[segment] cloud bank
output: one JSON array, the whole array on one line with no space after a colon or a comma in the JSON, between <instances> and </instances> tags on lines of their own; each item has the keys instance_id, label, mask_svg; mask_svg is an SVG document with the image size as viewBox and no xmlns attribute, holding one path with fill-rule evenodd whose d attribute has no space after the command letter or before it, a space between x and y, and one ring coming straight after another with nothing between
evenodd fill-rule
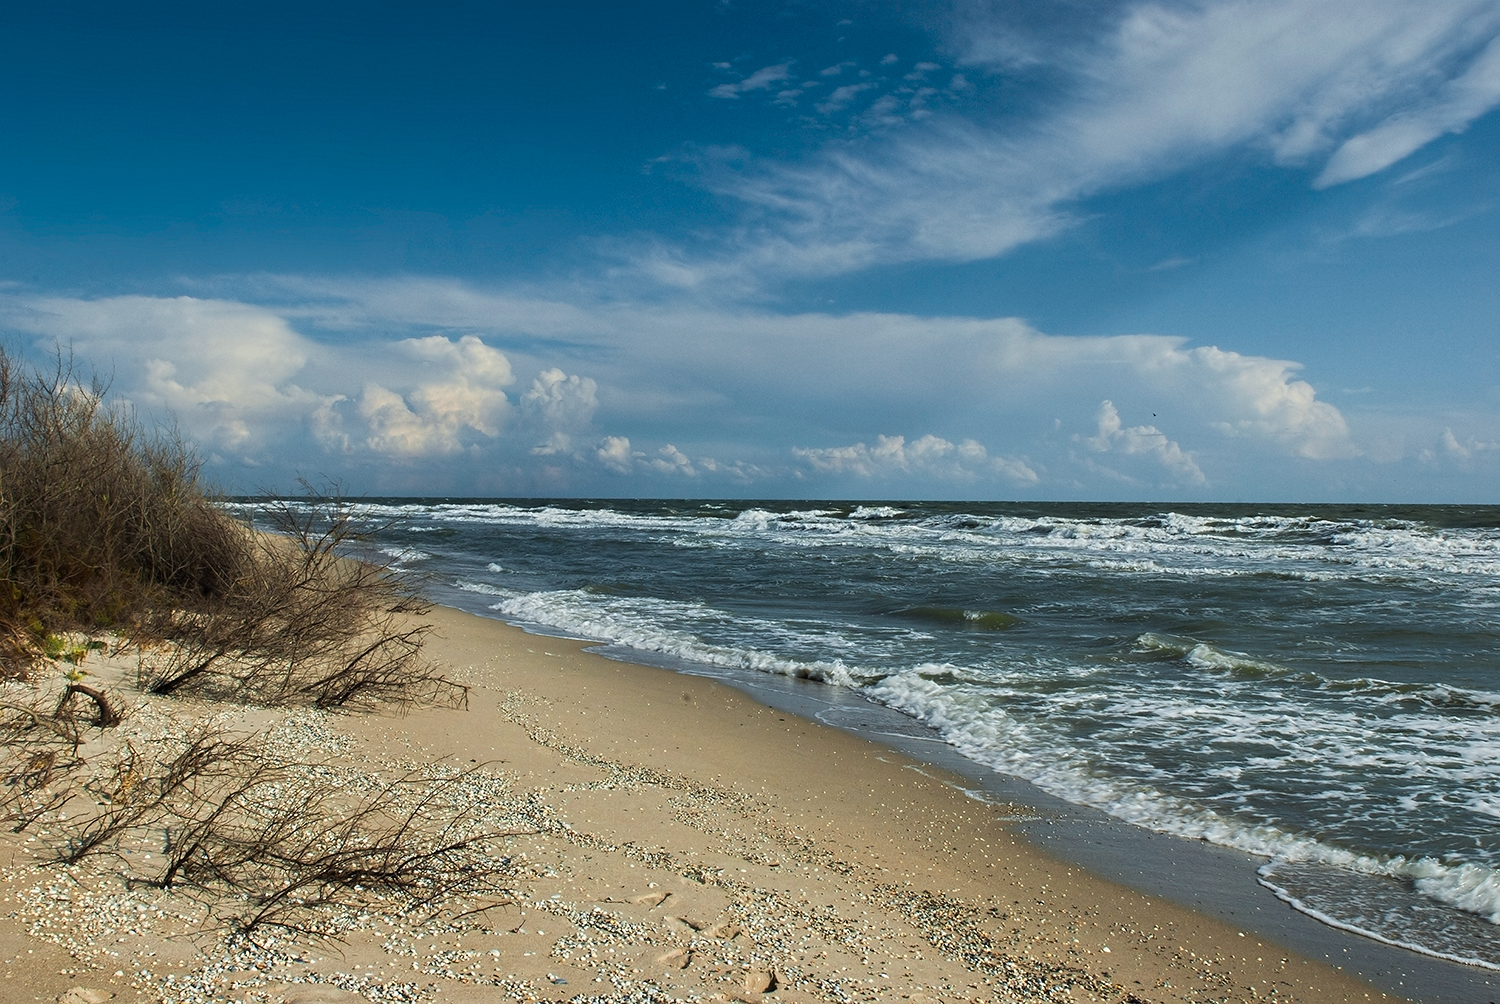
<instances>
[{"instance_id":1,"label":"cloud bank","mask_svg":"<svg viewBox=\"0 0 1500 1004\"><path fill-rule=\"evenodd\" d=\"M583 305L442 281L402 280L376 285L262 277L248 283L263 300L130 297L91 299L9 297L0 302L7 325L40 347L63 344L114 373L115 392L152 415L171 413L214 457L245 470L356 470L380 483L423 484L430 490L536 491L541 484L584 490L624 477L734 486L759 482L770 494L821 479L832 487L944 485L980 493L1072 492L1107 477L1149 487L1229 489L1259 459L1336 463L1364 454L1340 410L1318 396L1293 363L1160 336L1068 337L1046 335L1019 321L872 313L783 315L747 309L617 303Z\"/></svg>"}]
</instances>

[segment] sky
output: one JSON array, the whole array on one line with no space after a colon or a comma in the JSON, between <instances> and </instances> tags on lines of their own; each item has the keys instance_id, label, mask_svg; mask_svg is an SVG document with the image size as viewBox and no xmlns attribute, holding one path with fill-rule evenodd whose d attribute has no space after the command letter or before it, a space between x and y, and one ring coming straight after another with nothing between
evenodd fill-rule
<instances>
[{"instance_id":1,"label":"sky","mask_svg":"<svg viewBox=\"0 0 1500 1004\"><path fill-rule=\"evenodd\" d=\"M17 0L0 31L0 342L40 364L69 353L148 423L176 424L226 492L289 491L300 477L371 495L1495 503L1500 468L1500 0L660 0L653 2L76 3Z\"/></svg>"}]
</instances>

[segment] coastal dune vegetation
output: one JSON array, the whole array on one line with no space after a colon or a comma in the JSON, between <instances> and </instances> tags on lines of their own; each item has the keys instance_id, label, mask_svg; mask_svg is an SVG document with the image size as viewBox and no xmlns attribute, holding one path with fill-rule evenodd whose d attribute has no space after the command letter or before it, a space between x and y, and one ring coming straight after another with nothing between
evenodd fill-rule
<instances>
[{"instance_id":1,"label":"coastal dune vegetation","mask_svg":"<svg viewBox=\"0 0 1500 1004\"><path fill-rule=\"evenodd\" d=\"M374 890L425 904L485 886L502 865L483 856L484 835L458 829L462 810L444 797L449 786L435 769L346 792L317 789L317 756L287 752L254 732L230 730L209 716L181 716L182 727L119 739L140 707L169 698L274 709L358 710L416 703L464 704L468 689L444 676L423 655L426 604L386 568L349 556L358 541L351 504L336 489L288 501L267 498L260 510L271 533L258 532L229 513L204 478L199 458L174 427L148 426L65 355L43 370L0 350L0 820L16 834L45 825L43 845L60 866L106 857L126 868L132 882L190 892L231 929L313 929L315 910ZM134 671L105 684L92 669L108 659L116 668L134 659Z\"/></svg>"}]
</instances>

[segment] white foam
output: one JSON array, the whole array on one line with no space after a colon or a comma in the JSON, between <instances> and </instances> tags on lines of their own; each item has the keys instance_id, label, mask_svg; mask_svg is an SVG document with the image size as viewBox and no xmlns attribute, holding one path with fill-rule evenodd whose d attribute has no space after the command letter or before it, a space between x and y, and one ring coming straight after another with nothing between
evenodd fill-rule
<instances>
[{"instance_id":1,"label":"white foam","mask_svg":"<svg viewBox=\"0 0 1500 1004\"><path fill-rule=\"evenodd\" d=\"M701 605L646 598L605 597L578 589L521 594L490 607L509 618L555 628L568 634L717 667L749 670L821 681L848 687L858 685L850 669L838 660L795 660L757 649L706 642L693 631L663 625L708 622L727 616ZM779 625L761 624L762 633L783 630Z\"/></svg>"},{"instance_id":2,"label":"white foam","mask_svg":"<svg viewBox=\"0 0 1500 1004\"><path fill-rule=\"evenodd\" d=\"M513 597L525 594L515 590L507 589L483 582L478 582L466 580L458 580L453 583L454 587L463 591L495 596Z\"/></svg>"},{"instance_id":3,"label":"white foam","mask_svg":"<svg viewBox=\"0 0 1500 1004\"><path fill-rule=\"evenodd\" d=\"M1027 780L1067 801L1096 807L1118 818L1154 830L1212 842L1283 861L1313 861L1361 874L1406 879L1425 896L1500 924L1500 875L1487 865L1472 863L1447 864L1430 857L1381 856L1352 851L1263 821L1259 823L1224 814L1183 797L1169 795L1141 781L1098 773L1093 764L1100 752L1070 746L1041 722L1021 720L1006 711L1006 701L992 680L984 684L938 683L931 676L962 680L957 666L930 665L892 675L864 689L866 694L925 723L972 760ZM1140 709L1114 708L1122 718L1138 710L1139 716L1164 724L1180 714L1190 721L1199 714L1190 702L1142 696ZM1261 725L1248 720L1236 741L1253 741ZM1358 766L1358 750L1343 754L1351 766ZM1332 789L1321 797L1343 798L1344 792Z\"/></svg>"},{"instance_id":4,"label":"white foam","mask_svg":"<svg viewBox=\"0 0 1500 1004\"><path fill-rule=\"evenodd\" d=\"M402 547L384 547L380 549L380 553L393 559L393 563L400 565L430 559L431 555L418 549Z\"/></svg>"},{"instance_id":5,"label":"white foam","mask_svg":"<svg viewBox=\"0 0 1500 1004\"><path fill-rule=\"evenodd\" d=\"M1382 943L1453 962L1489 969L1500 970L1500 965L1477 956L1443 952L1412 941L1389 936L1373 927L1350 923L1311 906L1282 886L1262 875L1257 878L1258 883L1269 890L1279 899L1294 909L1328 926L1372 939Z\"/></svg>"},{"instance_id":6,"label":"white foam","mask_svg":"<svg viewBox=\"0 0 1500 1004\"><path fill-rule=\"evenodd\" d=\"M1314 517L1204 517L1168 512L1149 518L1083 518L949 515L903 520L908 511L888 506L858 506L847 517L828 509L778 511L751 507L727 519L702 512L687 515L553 506L522 507L497 502L429 505L369 504L351 507L375 519L421 517L424 530L462 523L565 528L587 532L629 530L672 535L679 546L744 545L770 535L786 545L885 547L894 555L971 563L1069 564L1083 557L1094 568L1146 575L1224 576L1253 574L1308 581L1413 579L1440 582L1450 588L1481 590L1500 577L1500 538L1485 530L1440 530L1401 520L1327 520Z\"/></svg>"},{"instance_id":7,"label":"white foam","mask_svg":"<svg viewBox=\"0 0 1500 1004\"><path fill-rule=\"evenodd\" d=\"M905 510L887 506L862 506L855 508L849 515L849 519L886 519L897 518L905 515Z\"/></svg>"},{"instance_id":8,"label":"white foam","mask_svg":"<svg viewBox=\"0 0 1500 1004\"><path fill-rule=\"evenodd\" d=\"M1500 924L1500 875L1495 869L1467 862L1454 867L1434 861L1424 860L1420 869L1414 869L1415 887L1425 895L1483 917L1494 924Z\"/></svg>"}]
</instances>

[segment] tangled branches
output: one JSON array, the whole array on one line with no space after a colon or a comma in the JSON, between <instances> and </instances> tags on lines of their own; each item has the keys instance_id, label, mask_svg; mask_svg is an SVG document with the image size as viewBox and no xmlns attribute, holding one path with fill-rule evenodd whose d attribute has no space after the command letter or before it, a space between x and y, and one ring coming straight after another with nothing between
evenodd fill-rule
<instances>
[{"instance_id":1,"label":"tangled branches","mask_svg":"<svg viewBox=\"0 0 1500 1004\"><path fill-rule=\"evenodd\" d=\"M60 357L51 371L31 371L0 350L0 676L23 677L51 633L129 624L150 607L221 595L240 574L247 556L243 529L226 517L200 485L198 459L173 429L146 430L129 412L105 405L107 386L97 379L84 386L71 361Z\"/></svg>"},{"instance_id":2,"label":"tangled branches","mask_svg":"<svg viewBox=\"0 0 1500 1004\"><path fill-rule=\"evenodd\" d=\"M510 860L491 856L486 848L506 833L473 831L468 810L454 795L461 779L423 769L358 790L320 768L274 756L255 740L204 729L189 737L177 753L156 764L127 743L113 769L89 788L104 807L60 849L60 859L74 864L92 855L113 854L131 871L130 882L206 895L229 925L247 934L266 927L319 934L316 917L324 908L355 905L368 892L399 897L408 909L433 909L451 899L486 894L504 898L500 884ZM152 847L151 855L124 855L125 848Z\"/></svg>"},{"instance_id":3,"label":"tangled branches","mask_svg":"<svg viewBox=\"0 0 1500 1004\"><path fill-rule=\"evenodd\" d=\"M468 690L442 676L422 658L421 648L430 626L418 619L429 608L412 590L384 568L344 556L358 539L351 506L336 493L297 501L271 500L265 510L275 534L254 536L246 571L221 600L191 612L176 612L152 625L152 631L174 643L168 657L143 665L140 683L148 692L163 695L191 692L270 705L309 704L323 708L420 701L463 705Z\"/></svg>"}]
</instances>

